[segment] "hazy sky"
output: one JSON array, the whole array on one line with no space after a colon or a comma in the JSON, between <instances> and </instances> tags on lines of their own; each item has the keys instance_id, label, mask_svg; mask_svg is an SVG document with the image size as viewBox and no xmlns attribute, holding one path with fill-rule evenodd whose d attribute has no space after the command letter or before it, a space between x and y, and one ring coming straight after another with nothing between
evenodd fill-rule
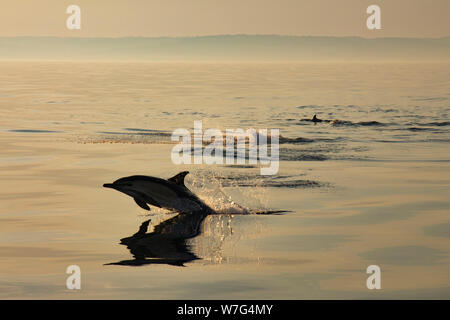
<instances>
[{"instance_id":1,"label":"hazy sky","mask_svg":"<svg viewBox=\"0 0 450 320\"><path fill-rule=\"evenodd\" d=\"M450 36L450 0L257 0L69 0L0 0L0 36L73 36L96 37L149 36L191 36L221 34L268 34L338 36L390 37L437 37ZM374 3L381 7L382 30L369 31L366 26L366 7ZM67 30L66 25L66 7L74 3L81 6L82 30Z\"/></svg>"}]
</instances>

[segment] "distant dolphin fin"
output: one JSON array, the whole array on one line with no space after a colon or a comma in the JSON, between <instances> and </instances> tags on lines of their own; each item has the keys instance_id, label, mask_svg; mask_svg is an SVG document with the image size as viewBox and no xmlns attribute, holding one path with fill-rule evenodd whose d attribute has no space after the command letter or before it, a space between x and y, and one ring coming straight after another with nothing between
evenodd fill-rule
<instances>
[{"instance_id":1,"label":"distant dolphin fin","mask_svg":"<svg viewBox=\"0 0 450 320\"><path fill-rule=\"evenodd\" d=\"M147 205L146 201L141 198L134 197L134 199L136 203L137 204L142 208L146 210L150 211L150 207Z\"/></svg>"},{"instance_id":2,"label":"distant dolphin fin","mask_svg":"<svg viewBox=\"0 0 450 320\"><path fill-rule=\"evenodd\" d=\"M185 186L184 184L184 180L185 176L189 173L188 171L184 171L182 172L181 172L171 178L167 179L169 181L174 183L178 185Z\"/></svg>"}]
</instances>

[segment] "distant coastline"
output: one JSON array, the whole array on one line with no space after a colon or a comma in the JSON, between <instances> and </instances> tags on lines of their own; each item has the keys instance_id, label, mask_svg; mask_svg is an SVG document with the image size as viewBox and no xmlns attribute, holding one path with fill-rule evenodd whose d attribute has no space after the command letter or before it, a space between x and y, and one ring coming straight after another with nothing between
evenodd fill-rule
<instances>
[{"instance_id":1,"label":"distant coastline","mask_svg":"<svg viewBox=\"0 0 450 320\"><path fill-rule=\"evenodd\" d=\"M25 59L42 60L141 60L164 61L180 60L197 61L211 60L250 61L450 61L450 37L436 38L378 38L344 37L294 36L271 35L240 35L225 35L190 37L152 37L85 38L77 37L64 38L60 37L0 37L0 60L20 60Z\"/></svg>"}]
</instances>

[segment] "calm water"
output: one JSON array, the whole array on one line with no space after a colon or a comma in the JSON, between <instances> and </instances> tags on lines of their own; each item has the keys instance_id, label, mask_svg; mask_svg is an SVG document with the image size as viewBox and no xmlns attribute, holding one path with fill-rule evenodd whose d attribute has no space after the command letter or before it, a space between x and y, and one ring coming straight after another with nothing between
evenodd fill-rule
<instances>
[{"instance_id":1,"label":"calm water","mask_svg":"<svg viewBox=\"0 0 450 320\"><path fill-rule=\"evenodd\" d=\"M383 298L450 298L450 89L450 64L352 64L124 63L0 62L0 69L0 191L0 298L60 298L64 299L129 298L146 299L247 298L328 299ZM280 129L280 170L276 176L261 177L258 166L192 165L175 166L170 159L172 130L183 127L192 131L194 120L202 120L204 128ZM290 210L282 215L219 215L197 218L175 217L155 208L149 213L136 206L131 198L101 186L120 177L141 174L168 178L185 169L191 172L186 181L187 186L219 212L233 212L242 207L251 210ZM66 289L66 267L74 264L80 266L82 273L82 289L74 292ZM382 290L366 289L366 268L372 264L380 265L382 275ZM315 114L328 122L314 124L308 120Z\"/></svg>"}]
</instances>

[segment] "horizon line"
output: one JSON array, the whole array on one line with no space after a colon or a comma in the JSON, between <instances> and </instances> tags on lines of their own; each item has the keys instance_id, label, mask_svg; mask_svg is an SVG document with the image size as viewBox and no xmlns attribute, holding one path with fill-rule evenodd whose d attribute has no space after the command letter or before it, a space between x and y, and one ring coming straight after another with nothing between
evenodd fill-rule
<instances>
[{"instance_id":1,"label":"horizon line","mask_svg":"<svg viewBox=\"0 0 450 320\"><path fill-rule=\"evenodd\" d=\"M136 39L189 39L202 38L225 37L240 37L244 36L249 37L273 37L296 38L323 38L346 39L350 38L367 40L394 39L436 40L450 39L450 36L434 37L421 37L399 36L366 37L360 36L350 36L352 35L343 36L310 35L297 35L275 34L253 34L237 33L235 34L220 34L184 36L66 36L44 35L34 35L0 36L0 38L44 38L67 39L127 39L131 38Z\"/></svg>"}]
</instances>

